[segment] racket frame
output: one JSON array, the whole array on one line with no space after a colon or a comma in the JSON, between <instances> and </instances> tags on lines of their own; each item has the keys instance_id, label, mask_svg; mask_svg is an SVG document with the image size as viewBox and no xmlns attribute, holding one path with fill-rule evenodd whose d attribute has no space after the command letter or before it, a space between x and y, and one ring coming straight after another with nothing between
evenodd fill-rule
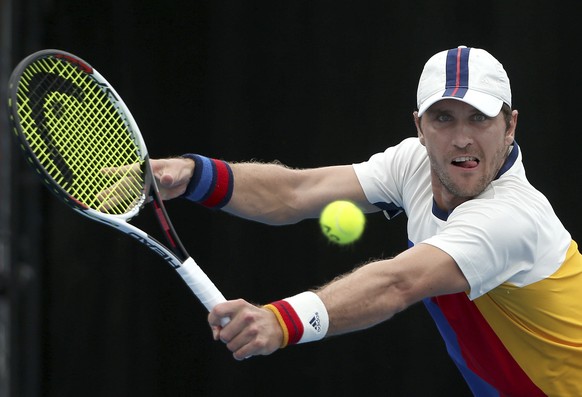
<instances>
[{"instance_id":1,"label":"racket frame","mask_svg":"<svg viewBox=\"0 0 582 397\"><path fill-rule=\"evenodd\" d=\"M203 304L209 311L217 304L226 300L222 294L186 251L179 238L172 224L160 195L150 164L147 148L139 127L122 98L107 80L96 70L82 59L68 52L52 49L47 49L32 54L22 60L14 70L9 82L9 117L20 148L26 158L27 162L40 177L53 194L76 212L88 218L116 229L138 241L156 253L178 272ZM18 92L20 77L29 65L37 60L50 56L63 59L79 68L93 79L115 105L118 113L127 127L136 146L142 169L144 180L144 188L139 201L128 211L122 214L107 214L89 207L70 195L45 169L30 146L21 126L18 111ZM128 222L138 215L147 203L151 203L160 227L169 246L165 245L141 229ZM229 322L225 317L223 324Z\"/></svg>"},{"instance_id":2,"label":"racket frame","mask_svg":"<svg viewBox=\"0 0 582 397\"><path fill-rule=\"evenodd\" d=\"M14 132L26 157L27 161L38 174L42 174L42 180L52 193L80 214L117 229L136 239L157 253L174 268L178 268L189 256L176 233L161 198L149 162L149 157L146 145L140 130L133 116L119 94L102 75L85 61L70 53L58 50L48 49L32 54L25 58L15 69L9 83L10 98L9 96L10 118L14 125ZM73 197L55 181L53 177L47 172L35 155L24 134L20 133L22 129L16 104L18 100L16 87L21 75L28 65L39 59L51 56L63 59L79 68L93 79L115 105L118 113L131 133L131 138L136 146L138 155L142 164L142 170L144 177L144 188L139 202L125 214L109 214L98 211L87 206ZM156 217L165 234L166 239L171 248L167 248L157 240L128 222L138 215L148 201L153 201Z\"/></svg>"}]
</instances>

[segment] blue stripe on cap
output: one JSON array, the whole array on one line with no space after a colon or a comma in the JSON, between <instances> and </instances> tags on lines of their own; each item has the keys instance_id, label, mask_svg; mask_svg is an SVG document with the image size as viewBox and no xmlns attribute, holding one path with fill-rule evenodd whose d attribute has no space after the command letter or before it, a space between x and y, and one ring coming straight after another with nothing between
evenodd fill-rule
<instances>
[{"instance_id":1,"label":"blue stripe on cap","mask_svg":"<svg viewBox=\"0 0 582 397\"><path fill-rule=\"evenodd\" d=\"M469 83L469 67L468 63L469 59L470 48L462 47L449 50L447 54L446 65L446 89L442 97L452 97L463 98L467 92Z\"/></svg>"}]
</instances>

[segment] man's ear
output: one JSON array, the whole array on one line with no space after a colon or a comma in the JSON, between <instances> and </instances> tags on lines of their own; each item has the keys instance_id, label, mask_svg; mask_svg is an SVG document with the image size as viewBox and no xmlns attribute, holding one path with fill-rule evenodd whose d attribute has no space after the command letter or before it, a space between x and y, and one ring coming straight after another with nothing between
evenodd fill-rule
<instances>
[{"instance_id":1,"label":"man's ear","mask_svg":"<svg viewBox=\"0 0 582 397\"><path fill-rule=\"evenodd\" d=\"M414 111L413 114L414 122L417 130L417 134L421 144L424 146L425 144L424 135L421 128L420 123L421 123L421 119L418 115L418 111Z\"/></svg>"},{"instance_id":2,"label":"man's ear","mask_svg":"<svg viewBox=\"0 0 582 397\"><path fill-rule=\"evenodd\" d=\"M509 145L513 144L515 139L515 135L517 124L518 115L518 111L513 109L509 128L506 132L506 144Z\"/></svg>"}]
</instances>

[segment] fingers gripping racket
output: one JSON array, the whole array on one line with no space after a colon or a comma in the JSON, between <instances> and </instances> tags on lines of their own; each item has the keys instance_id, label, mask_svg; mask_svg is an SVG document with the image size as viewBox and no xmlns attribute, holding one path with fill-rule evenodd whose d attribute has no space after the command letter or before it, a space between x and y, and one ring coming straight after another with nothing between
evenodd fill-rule
<instances>
[{"instance_id":1,"label":"fingers gripping racket","mask_svg":"<svg viewBox=\"0 0 582 397\"><path fill-rule=\"evenodd\" d=\"M115 228L139 241L159 255L178 272L209 312L218 303L226 299L185 250L172 225L159 194L149 161L148 153L138 126L120 96L106 80L86 62L72 54L56 50L43 50L27 57L15 68L9 83L9 96L10 118L21 148L28 162L52 192L75 211L89 218ZM147 203L152 204L166 241L166 246L129 222Z\"/></svg>"}]
</instances>

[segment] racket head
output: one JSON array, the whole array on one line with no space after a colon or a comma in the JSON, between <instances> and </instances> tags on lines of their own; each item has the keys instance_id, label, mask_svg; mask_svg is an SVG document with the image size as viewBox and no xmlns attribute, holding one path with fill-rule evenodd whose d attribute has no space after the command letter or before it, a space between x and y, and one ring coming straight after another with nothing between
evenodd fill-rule
<instances>
[{"instance_id":1,"label":"racket head","mask_svg":"<svg viewBox=\"0 0 582 397\"><path fill-rule=\"evenodd\" d=\"M25 58L15 68L9 81L9 117L18 142L28 162L53 193L68 205L82 212L122 217L128 219L137 214L149 196L154 181L151 175L147 150L139 129L128 108L112 86L89 63L68 52L50 49L37 52Z\"/></svg>"},{"instance_id":2,"label":"racket head","mask_svg":"<svg viewBox=\"0 0 582 397\"><path fill-rule=\"evenodd\" d=\"M85 216L113 227L131 236L154 251L179 272L190 288L209 310L225 298L184 249L167 215L153 176L146 147L136 123L124 102L111 85L89 64L75 55L59 50L43 50L28 56L17 65L9 81L9 113L14 133L27 160L51 191L68 205ZM142 209L146 201L151 201L157 217L169 246L162 244L147 233L127 222Z\"/></svg>"}]
</instances>

